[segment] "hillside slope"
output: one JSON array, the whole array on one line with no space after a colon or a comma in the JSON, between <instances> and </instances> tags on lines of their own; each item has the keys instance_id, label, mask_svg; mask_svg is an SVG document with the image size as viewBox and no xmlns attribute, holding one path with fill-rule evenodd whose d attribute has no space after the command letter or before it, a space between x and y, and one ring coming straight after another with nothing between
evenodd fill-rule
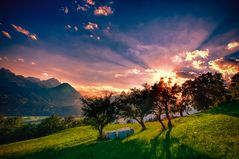
<instances>
[{"instance_id":1,"label":"hillside slope","mask_svg":"<svg viewBox=\"0 0 239 159\"><path fill-rule=\"evenodd\" d=\"M145 132L140 132L140 127L136 124L113 124L108 126L107 130L116 129L122 127L134 127L136 131L135 134L123 140L103 141L97 141L97 132L88 126L69 129L44 137L0 146L0 158L72 158L91 158L108 159L112 158L117 159L127 158L134 159L147 158L151 159L162 158L164 159L169 158L225 158L233 159L238 158L239 154L239 107L238 103L234 103L221 106L213 110L203 113L192 115L186 117L174 119L173 122L174 127L161 133L161 128L159 122L151 122L146 124L148 128Z\"/></svg>"}]
</instances>

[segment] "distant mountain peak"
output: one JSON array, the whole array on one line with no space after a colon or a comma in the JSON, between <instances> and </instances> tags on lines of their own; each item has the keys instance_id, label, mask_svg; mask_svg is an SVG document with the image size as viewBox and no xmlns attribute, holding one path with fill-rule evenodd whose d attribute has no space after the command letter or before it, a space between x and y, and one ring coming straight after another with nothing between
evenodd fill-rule
<instances>
[{"instance_id":1,"label":"distant mountain peak","mask_svg":"<svg viewBox=\"0 0 239 159\"><path fill-rule=\"evenodd\" d=\"M61 83L56 78L52 78L45 80L40 80L39 78L31 77L25 77L20 75L16 75L9 70L4 68L0 68L0 105L5 107L0 107L0 114L17 115L40 115L63 114L76 114L80 113L80 109L81 105L79 99L81 95L71 85L67 83Z\"/></svg>"},{"instance_id":2,"label":"distant mountain peak","mask_svg":"<svg viewBox=\"0 0 239 159\"><path fill-rule=\"evenodd\" d=\"M39 83L42 83L40 84L48 88L56 87L57 86L61 85L61 82L54 78L49 78L51 79L43 80Z\"/></svg>"}]
</instances>

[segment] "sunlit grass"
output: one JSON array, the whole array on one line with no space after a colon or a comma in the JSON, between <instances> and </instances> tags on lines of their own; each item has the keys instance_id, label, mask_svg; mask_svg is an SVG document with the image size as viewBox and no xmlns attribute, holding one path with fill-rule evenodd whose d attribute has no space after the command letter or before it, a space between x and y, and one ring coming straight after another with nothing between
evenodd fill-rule
<instances>
[{"instance_id":1,"label":"sunlit grass","mask_svg":"<svg viewBox=\"0 0 239 159\"><path fill-rule=\"evenodd\" d=\"M177 118L173 120L174 127L163 132L161 130L161 125L157 122L146 123L147 129L141 133L139 124L112 124L106 127L105 131L115 130L124 127L133 127L135 130L135 134L123 140L101 141L97 141L97 131L88 126L73 128L69 129L44 137L0 146L0 158L55 158L59 159L68 158L83 158L115 159L128 158L132 159L155 158L228 158L233 159L239 157L239 119L235 114L238 114L239 110L238 103L228 104L223 107L219 107L206 113L197 114L181 118ZM232 106L234 113L230 113L232 110Z\"/></svg>"}]
</instances>

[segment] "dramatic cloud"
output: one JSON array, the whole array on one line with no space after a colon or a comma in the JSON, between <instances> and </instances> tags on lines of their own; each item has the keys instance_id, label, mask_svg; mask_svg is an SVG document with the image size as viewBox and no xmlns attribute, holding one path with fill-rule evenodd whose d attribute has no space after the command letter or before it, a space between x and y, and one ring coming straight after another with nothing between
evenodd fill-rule
<instances>
[{"instance_id":1,"label":"dramatic cloud","mask_svg":"<svg viewBox=\"0 0 239 159\"><path fill-rule=\"evenodd\" d=\"M111 8L112 7L106 6L100 6L94 10L94 14L97 15L102 15L107 16L111 14L113 14L113 12Z\"/></svg>"},{"instance_id":2,"label":"dramatic cloud","mask_svg":"<svg viewBox=\"0 0 239 159\"><path fill-rule=\"evenodd\" d=\"M87 30L94 30L98 29L98 24L90 22L86 25L85 26L84 28Z\"/></svg>"},{"instance_id":3,"label":"dramatic cloud","mask_svg":"<svg viewBox=\"0 0 239 159\"><path fill-rule=\"evenodd\" d=\"M226 60L222 58L218 58L220 59L213 60L208 63L209 64L211 69L215 70L225 75L232 75L238 72L239 70L239 65L236 63L231 62Z\"/></svg>"},{"instance_id":4,"label":"dramatic cloud","mask_svg":"<svg viewBox=\"0 0 239 159\"><path fill-rule=\"evenodd\" d=\"M198 60L195 61L194 62L193 60L192 65L194 68L200 70L205 69L208 67L201 65L204 64L204 61Z\"/></svg>"},{"instance_id":5,"label":"dramatic cloud","mask_svg":"<svg viewBox=\"0 0 239 159\"><path fill-rule=\"evenodd\" d=\"M186 78L187 79L191 79L196 77L197 73L193 72L181 71L177 72L176 73L177 77Z\"/></svg>"},{"instance_id":6,"label":"dramatic cloud","mask_svg":"<svg viewBox=\"0 0 239 159\"><path fill-rule=\"evenodd\" d=\"M87 3L90 5L95 5L95 2L92 0L86 0L86 4Z\"/></svg>"},{"instance_id":7,"label":"dramatic cloud","mask_svg":"<svg viewBox=\"0 0 239 159\"><path fill-rule=\"evenodd\" d=\"M7 32L6 31L2 31L2 34L6 37L10 39L12 39L11 35Z\"/></svg>"},{"instance_id":8,"label":"dramatic cloud","mask_svg":"<svg viewBox=\"0 0 239 159\"><path fill-rule=\"evenodd\" d=\"M228 42L227 48L228 50L232 50L239 47L239 42L234 41L229 43Z\"/></svg>"},{"instance_id":9,"label":"dramatic cloud","mask_svg":"<svg viewBox=\"0 0 239 159\"><path fill-rule=\"evenodd\" d=\"M23 34L33 40L38 40L37 35L35 34L30 33L29 31L19 26L12 24L12 27L17 31Z\"/></svg>"},{"instance_id":10,"label":"dramatic cloud","mask_svg":"<svg viewBox=\"0 0 239 159\"><path fill-rule=\"evenodd\" d=\"M207 58L209 53L209 50L207 49L205 50L197 50L190 52L186 52L186 56L185 61L191 61L196 58L199 57L203 58Z\"/></svg>"}]
</instances>

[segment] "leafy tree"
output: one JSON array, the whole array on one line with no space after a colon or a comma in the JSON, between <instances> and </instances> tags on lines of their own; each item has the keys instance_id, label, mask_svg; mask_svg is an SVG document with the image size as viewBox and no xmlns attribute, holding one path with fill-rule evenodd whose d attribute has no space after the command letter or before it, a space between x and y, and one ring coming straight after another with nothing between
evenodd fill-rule
<instances>
[{"instance_id":1,"label":"leafy tree","mask_svg":"<svg viewBox=\"0 0 239 159\"><path fill-rule=\"evenodd\" d=\"M50 134L64 129L64 126L63 121L61 117L56 115L53 115L48 118L44 120L39 124L37 128L38 130L38 135L41 136L48 135Z\"/></svg>"},{"instance_id":2,"label":"leafy tree","mask_svg":"<svg viewBox=\"0 0 239 159\"><path fill-rule=\"evenodd\" d=\"M126 118L130 118L136 120L141 126L142 130L145 130L146 128L144 121L144 117L152 112L153 102L151 95L150 94L150 87L146 84L142 86L145 88L143 90L135 88L130 90L131 91L127 93L123 92L121 94L117 100L117 105L119 109L120 113L120 115Z\"/></svg>"},{"instance_id":3,"label":"leafy tree","mask_svg":"<svg viewBox=\"0 0 239 159\"><path fill-rule=\"evenodd\" d=\"M1 118L0 129L0 143L6 143L10 141L14 141L14 133L17 129L21 128L23 124L23 120L22 117L9 117L7 118L1 117L2 119Z\"/></svg>"},{"instance_id":4,"label":"leafy tree","mask_svg":"<svg viewBox=\"0 0 239 159\"><path fill-rule=\"evenodd\" d=\"M157 83L154 84L152 88L153 92L154 100L154 107L156 111L156 115L158 116L158 120L159 120L163 128L165 129L165 127L162 122L160 116L161 115L163 110L164 110L166 117L168 121L168 127L172 127L171 118L169 112L173 109L176 104L177 100L177 96L180 91L180 87L176 84L175 83L172 87L171 84L171 80L170 78L168 82L164 82L163 78L161 78L161 80Z\"/></svg>"},{"instance_id":5,"label":"leafy tree","mask_svg":"<svg viewBox=\"0 0 239 159\"><path fill-rule=\"evenodd\" d=\"M192 81L190 80L188 80L184 82L181 87L181 95L179 99L178 100L178 112L179 112L181 117L183 116L183 112L186 112L188 115L188 110L190 109L190 105L192 104L191 100L192 102Z\"/></svg>"},{"instance_id":6,"label":"leafy tree","mask_svg":"<svg viewBox=\"0 0 239 159\"><path fill-rule=\"evenodd\" d=\"M102 139L103 139L103 130L105 126L116 119L117 110L114 102L111 97L112 97L112 93L110 94L105 94L105 96L101 97L90 98L86 97L85 98L81 98L83 105L83 109L82 107L83 113L83 114L88 122L91 125L97 129L99 133L99 138Z\"/></svg>"},{"instance_id":7,"label":"leafy tree","mask_svg":"<svg viewBox=\"0 0 239 159\"><path fill-rule=\"evenodd\" d=\"M161 116L164 110L164 107L162 103L161 102L161 95L160 86L164 83L162 83L163 81L158 82L160 83L155 83L152 87L152 91L153 103L154 107L153 111L161 125L164 131L166 128L163 122L162 121Z\"/></svg>"},{"instance_id":8,"label":"leafy tree","mask_svg":"<svg viewBox=\"0 0 239 159\"><path fill-rule=\"evenodd\" d=\"M233 76L231 78L231 82L229 88L230 93L232 97L232 100L239 100L239 72L238 72Z\"/></svg>"},{"instance_id":9,"label":"leafy tree","mask_svg":"<svg viewBox=\"0 0 239 159\"><path fill-rule=\"evenodd\" d=\"M192 100L193 104L197 110L204 110L215 106L224 101L224 96L225 98L226 91L224 83L225 83L220 73L216 73L214 74L207 72L209 73L203 74L197 77L192 81L191 86Z\"/></svg>"}]
</instances>

